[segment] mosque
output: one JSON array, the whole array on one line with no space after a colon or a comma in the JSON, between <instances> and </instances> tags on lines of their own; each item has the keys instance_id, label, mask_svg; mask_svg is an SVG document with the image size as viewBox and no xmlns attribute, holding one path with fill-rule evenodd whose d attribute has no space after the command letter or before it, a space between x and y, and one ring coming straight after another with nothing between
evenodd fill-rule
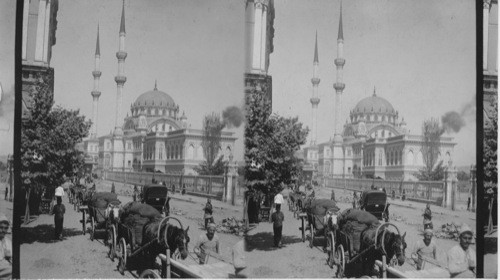
<instances>
[{"instance_id":1,"label":"mosque","mask_svg":"<svg viewBox=\"0 0 500 280\"><path fill-rule=\"evenodd\" d=\"M318 94L318 86L320 82L318 75L319 61L318 57L317 36L315 45L313 65L313 76L311 80L313 87L311 100L312 112L311 143L300 151L297 155L305 160L304 171L310 171L314 176L336 178L380 178L390 180L416 180L414 174L424 166L424 162L422 153L423 139L422 135L410 135L404 119L393 105L374 89L372 95L359 101L356 106L349 111L349 116L342 127L342 96L345 85L343 81L343 68L346 61L343 55L344 41L342 19L342 6L340 6L340 13L337 43L337 57L334 61L337 71L336 81L333 86L335 90L335 105L334 134L333 138L326 142L317 143L316 139L317 129L317 108L320 101ZM438 162L442 160L445 166L452 165L454 143L452 137L441 137L439 144Z\"/></svg>"},{"instance_id":2,"label":"mosque","mask_svg":"<svg viewBox=\"0 0 500 280\"><path fill-rule=\"evenodd\" d=\"M118 73L115 77L117 88L115 118L115 129L107 135L97 137L98 111L98 102L101 94L99 90L100 70L100 59L99 28L98 26L95 56L95 68L92 73L94 78L94 87L91 93L93 98L92 125L89 138L84 140L82 147L86 155L85 159L87 167L91 167L94 172L99 170L128 172L139 171L191 175L197 174L194 168L205 160L202 144L203 134L203 129L192 129L184 112L180 113L180 107L170 95L158 89L156 82L154 88L141 94L130 106L130 112L124 119L121 114L124 84L128 81L124 71L125 60L127 56L125 49L125 8L123 4L119 36L119 49L116 55L118 62ZM234 145L237 138L233 136L234 132L222 131L219 155L223 155L226 162L232 162Z\"/></svg>"}]
</instances>

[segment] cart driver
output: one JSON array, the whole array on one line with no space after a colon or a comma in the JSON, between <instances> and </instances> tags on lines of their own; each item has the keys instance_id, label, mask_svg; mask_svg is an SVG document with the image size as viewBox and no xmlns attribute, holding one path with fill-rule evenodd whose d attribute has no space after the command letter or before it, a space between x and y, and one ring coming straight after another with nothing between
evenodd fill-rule
<instances>
[{"instance_id":1,"label":"cart driver","mask_svg":"<svg viewBox=\"0 0 500 280\"><path fill-rule=\"evenodd\" d=\"M213 223L209 223L207 229L207 233L200 235L198 240L194 247L194 251L199 258L199 264L203 264L207 263L210 252L215 252L213 253L219 254L219 236L215 233L216 229L216 225Z\"/></svg>"},{"instance_id":2,"label":"cart driver","mask_svg":"<svg viewBox=\"0 0 500 280\"><path fill-rule=\"evenodd\" d=\"M470 244L473 240L473 233L471 229L468 225L464 223L461 227L459 233L459 243L449 250L447 254L448 265L448 269L451 275L451 278L475 278L476 262L476 253L471 247L470 249Z\"/></svg>"}]
</instances>

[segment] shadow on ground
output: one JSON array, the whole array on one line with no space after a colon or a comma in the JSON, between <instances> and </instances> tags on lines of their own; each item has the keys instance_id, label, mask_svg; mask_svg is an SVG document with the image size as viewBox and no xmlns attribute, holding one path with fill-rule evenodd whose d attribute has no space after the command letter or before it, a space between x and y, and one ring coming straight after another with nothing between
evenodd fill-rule
<instances>
[{"instance_id":1,"label":"shadow on ground","mask_svg":"<svg viewBox=\"0 0 500 280\"><path fill-rule=\"evenodd\" d=\"M274 234L271 232L261 232L253 235L248 235L246 241L247 239L247 247L248 251L258 250L265 251L270 251L278 249L274 247ZM294 236L282 236L282 245L285 247L290 244L299 243L297 242L302 242L301 238Z\"/></svg>"},{"instance_id":2,"label":"shadow on ground","mask_svg":"<svg viewBox=\"0 0 500 280\"><path fill-rule=\"evenodd\" d=\"M20 244L37 242L46 243L51 243L60 242L60 240L54 240L54 225L49 225L45 224L43 225L39 225L35 227L21 227L19 232L20 236ZM73 236L82 235L82 231L75 229L63 229L63 240Z\"/></svg>"}]
</instances>

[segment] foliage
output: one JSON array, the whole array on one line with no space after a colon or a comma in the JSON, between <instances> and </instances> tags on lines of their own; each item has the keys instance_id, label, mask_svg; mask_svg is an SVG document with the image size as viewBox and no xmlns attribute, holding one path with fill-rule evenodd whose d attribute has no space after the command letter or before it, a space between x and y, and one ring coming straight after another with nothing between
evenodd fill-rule
<instances>
[{"instance_id":1,"label":"foliage","mask_svg":"<svg viewBox=\"0 0 500 280\"><path fill-rule=\"evenodd\" d=\"M445 168L442 161L438 162L439 151L440 145L440 138L444 131L442 127L440 127L439 121L432 118L428 120L425 120L422 126L422 138L423 136L422 151L424 165L415 176L420 180L425 181L436 181L443 180Z\"/></svg>"},{"instance_id":2,"label":"foliage","mask_svg":"<svg viewBox=\"0 0 500 280\"><path fill-rule=\"evenodd\" d=\"M484 170L484 180L485 186L490 187L496 186L498 180L497 159L498 123L498 105L496 102L492 102L492 110L487 111L492 114L485 118L484 123L484 138L483 142L484 148L483 162Z\"/></svg>"},{"instance_id":3,"label":"foliage","mask_svg":"<svg viewBox=\"0 0 500 280\"><path fill-rule=\"evenodd\" d=\"M30 113L26 120L23 121L21 139L21 176L23 181L23 185L28 188L45 186L51 189L62 184L66 177L73 177L78 171L83 169L84 161L84 156L82 152L76 149L76 144L81 142L83 138L87 136L90 126L90 121L85 121L85 116L80 116L78 110L67 110L60 107L52 108L53 104L53 97L50 87L50 81L44 81L40 78L30 93L31 103Z\"/></svg>"},{"instance_id":4,"label":"foliage","mask_svg":"<svg viewBox=\"0 0 500 280\"><path fill-rule=\"evenodd\" d=\"M268 98L256 91L247 92L246 99L246 110L247 124L245 128L245 178L250 191L256 193L273 194L279 191L280 187L280 183L288 184L300 176L302 168L302 161L294 155L306 141L308 130L304 128L297 118L286 118L275 115L270 115L271 111L271 104Z\"/></svg>"},{"instance_id":5,"label":"foliage","mask_svg":"<svg viewBox=\"0 0 500 280\"><path fill-rule=\"evenodd\" d=\"M462 170L457 173L457 179L460 181L467 181L467 183L470 179L470 173L466 172Z\"/></svg>"},{"instance_id":6,"label":"foliage","mask_svg":"<svg viewBox=\"0 0 500 280\"><path fill-rule=\"evenodd\" d=\"M197 167L195 169L199 174L204 175L220 175L224 174L225 169L225 165L222 154L219 157L219 153L221 146L221 133L225 125L219 114L213 113L205 116L203 123L203 137L202 142L203 152L206 160Z\"/></svg>"}]
</instances>

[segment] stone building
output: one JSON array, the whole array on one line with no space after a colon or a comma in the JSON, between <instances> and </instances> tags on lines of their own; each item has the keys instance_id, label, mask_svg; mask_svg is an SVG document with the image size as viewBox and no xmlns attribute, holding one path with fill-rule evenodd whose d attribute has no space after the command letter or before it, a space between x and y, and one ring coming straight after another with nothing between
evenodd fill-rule
<instances>
[{"instance_id":1,"label":"stone building","mask_svg":"<svg viewBox=\"0 0 500 280\"><path fill-rule=\"evenodd\" d=\"M95 67L92 73L94 77L94 87L91 93L93 100L92 126L89 138L84 140L82 149L86 152L86 164L95 170L131 172L132 171L141 171L184 174L196 174L194 168L205 160L202 147L203 129L192 129L188 123L186 115L181 111L179 106L170 95L162 91L158 90L156 82L154 88L139 95L135 101L130 106L130 112L123 118L121 114L124 86L127 81L124 70L127 53L125 49L125 9L123 5L122 11L119 36L119 49L116 55L118 62L118 73L115 77L117 88L115 115L115 128L107 135L97 137L98 112L99 92L100 66L100 59L99 32L97 38L95 57ZM232 161L236 138L233 132L222 131L221 144L219 155L223 155L226 162Z\"/></svg>"},{"instance_id":2,"label":"stone building","mask_svg":"<svg viewBox=\"0 0 500 280\"><path fill-rule=\"evenodd\" d=\"M316 109L320 101L317 95L317 88L320 81L317 70L319 64L317 44L317 37L315 48L313 66L313 77L311 81L313 85L313 94L311 99L312 109L312 139L310 144L299 152L298 156L304 159L306 164L303 170L311 171L316 175L322 177L347 178L378 178L398 180L415 180L414 174L424 166L422 151L423 139L422 135L412 135L407 131L404 119L388 100L377 94L374 87L373 95L360 100L355 107L349 111L349 116L344 125L342 125L342 101L343 91L346 86L343 82L343 70L346 60L343 55L344 39L343 35L342 6L340 12L337 45L337 57L334 61L337 71L337 79L333 86L335 90L334 125L334 133L333 138L325 142L317 143L316 136ZM446 166L452 163L453 149L456 144L451 137L441 137L438 157Z\"/></svg>"}]
</instances>

